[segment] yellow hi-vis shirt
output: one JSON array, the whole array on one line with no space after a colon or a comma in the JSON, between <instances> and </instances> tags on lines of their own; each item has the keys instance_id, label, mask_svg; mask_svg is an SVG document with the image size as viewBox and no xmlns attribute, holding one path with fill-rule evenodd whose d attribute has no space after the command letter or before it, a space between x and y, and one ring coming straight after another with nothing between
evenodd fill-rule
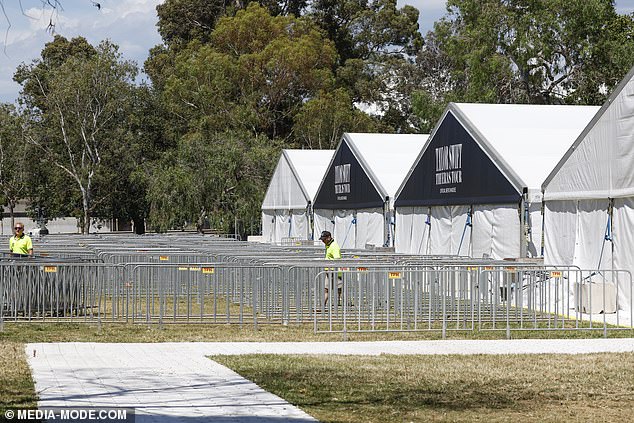
<instances>
[{"instance_id":1,"label":"yellow hi-vis shirt","mask_svg":"<svg viewBox=\"0 0 634 423\"><path fill-rule=\"evenodd\" d=\"M326 246L326 257L325 255L326 260L332 260L341 259L341 253L339 245L333 240L332 240L329 245ZM337 274L338 278L342 278L343 274L343 272L338 272ZM336 270L333 268L328 268L330 269L325 269L328 270Z\"/></svg>"},{"instance_id":2,"label":"yellow hi-vis shirt","mask_svg":"<svg viewBox=\"0 0 634 423\"><path fill-rule=\"evenodd\" d=\"M32 239L27 235L23 235L22 237L18 237L14 235L10 239L10 251L13 253L27 255L29 254L29 250L33 250Z\"/></svg>"},{"instance_id":3,"label":"yellow hi-vis shirt","mask_svg":"<svg viewBox=\"0 0 634 423\"><path fill-rule=\"evenodd\" d=\"M332 240L329 245L326 246L326 254L325 259L330 260L340 259L341 257L340 247L338 245L334 240Z\"/></svg>"}]
</instances>

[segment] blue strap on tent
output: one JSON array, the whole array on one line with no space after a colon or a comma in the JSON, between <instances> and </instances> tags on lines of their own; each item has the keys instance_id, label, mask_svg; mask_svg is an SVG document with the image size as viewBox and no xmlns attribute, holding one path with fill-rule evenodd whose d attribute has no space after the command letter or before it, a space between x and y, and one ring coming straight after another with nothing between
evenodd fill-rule
<instances>
[{"instance_id":1,"label":"blue strap on tent","mask_svg":"<svg viewBox=\"0 0 634 423\"><path fill-rule=\"evenodd\" d=\"M463 231L458 249L457 254L455 255L459 255L463 241L467 228L472 226L471 219L471 211L469 210L467 214L467 218L465 222L465 227L464 225Z\"/></svg>"},{"instance_id":2,"label":"blue strap on tent","mask_svg":"<svg viewBox=\"0 0 634 423\"><path fill-rule=\"evenodd\" d=\"M612 242L613 241L611 228L611 220L612 200L610 200L610 202L608 206L608 216L605 233L598 264L597 267L598 271L601 267L601 263L605 245L606 241Z\"/></svg>"},{"instance_id":3,"label":"blue strap on tent","mask_svg":"<svg viewBox=\"0 0 634 423\"><path fill-rule=\"evenodd\" d=\"M425 232L427 229L431 230L431 215L432 214L428 213L425 221L425 225L423 233L419 246L417 253L418 254L420 254L420 251L425 238Z\"/></svg>"},{"instance_id":4,"label":"blue strap on tent","mask_svg":"<svg viewBox=\"0 0 634 423\"><path fill-rule=\"evenodd\" d=\"M292 229L292 214L289 214L289 228L288 235L289 239L291 237Z\"/></svg>"},{"instance_id":5,"label":"blue strap on tent","mask_svg":"<svg viewBox=\"0 0 634 423\"><path fill-rule=\"evenodd\" d=\"M353 225L357 223L357 222L356 218L353 218L346 232L346 234L344 238L344 240L341 245L344 246L347 239L349 232L352 226Z\"/></svg>"}]
</instances>

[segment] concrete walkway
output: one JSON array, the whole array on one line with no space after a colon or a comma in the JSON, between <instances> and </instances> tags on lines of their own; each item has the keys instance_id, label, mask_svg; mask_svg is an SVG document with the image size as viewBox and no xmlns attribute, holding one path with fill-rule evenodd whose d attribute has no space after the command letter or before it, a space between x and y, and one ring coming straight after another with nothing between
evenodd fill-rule
<instances>
[{"instance_id":1,"label":"concrete walkway","mask_svg":"<svg viewBox=\"0 0 634 423\"><path fill-rule=\"evenodd\" d=\"M425 341L282 343L164 343L148 344L66 343L48 343L28 344L26 348L40 400L39 409L58 407L128 407L136 409L136 422L190 422L205 421L238 423L315 422L312 417L278 397L265 391L223 366L206 358L207 355L268 353L279 354L337 354L360 355L397 354L506 354L625 352L634 352L634 339L620 339L472 341Z\"/></svg>"}]
</instances>

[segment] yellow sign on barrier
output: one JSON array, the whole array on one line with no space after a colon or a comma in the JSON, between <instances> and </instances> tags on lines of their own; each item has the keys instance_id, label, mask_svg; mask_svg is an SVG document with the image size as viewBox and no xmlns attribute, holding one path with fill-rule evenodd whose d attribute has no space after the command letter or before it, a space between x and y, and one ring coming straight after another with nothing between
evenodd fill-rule
<instances>
[{"instance_id":1,"label":"yellow sign on barrier","mask_svg":"<svg viewBox=\"0 0 634 423\"><path fill-rule=\"evenodd\" d=\"M467 267L467 270L470 271L477 271L478 269L478 267L477 266L473 267L475 266L471 266Z\"/></svg>"},{"instance_id":2,"label":"yellow sign on barrier","mask_svg":"<svg viewBox=\"0 0 634 423\"><path fill-rule=\"evenodd\" d=\"M167 256L160 256L159 259L161 261L168 261L169 259L169 257Z\"/></svg>"},{"instance_id":3,"label":"yellow sign on barrier","mask_svg":"<svg viewBox=\"0 0 634 423\"><path fill-rule=\"evenodd\" d=\"M181 271L186 271L190 269L187 267L178 267L178 270Z\"/></svg>"},{"instance_id":4,"label":"yellow sign on barrier","mask_svg":"<svg viewBox=\"0 0 634 423\"><path fill-rule=\"evenodd\" d=\"M508 272L516 272L517 268L515 267L507 267L504 269Z\"/></svg>"},{"instance_id":5,"label":"yellow sign on barrier","mask_svg":"<svg viewBox=\"0 0 634 423\"><path fill-rule=\"evenodd\" d=\"M203 267L202 269L202 273L205 274L213 274L215 272L215 268L213 267Z\"/></svg>"},{"instance_id":6,"label":"yellow sign on barrier","mask_svg":"<svg viewBox=\"0 0 634 423\"><path fill-rule=\"evenodd\" d=\"M562 271L551 271L550 273L550 277L553 278L561 278L562 276Z\"/></svg>"},{"instance_id":7,"label":"yellow sign on barrier","mask_svg":"<svg viewBox=\"0 0 634 423\"><path fill-rule=\"evenodd\" d=\"M401 279L402 277L402 276L401 272L388 272L388 278L391 279Z\"/></svg>"},{"instance_id":8,"label":"yellow sign on barrier","mask_svg":"<svg viewBox=\"0 0 634 423\"><path fill-rule=\"evenodd\" d=\"M495 269L491 266L485 266L484 269L487 270L492 270Z\"/></svg>"},{"instance_id":9,"label":"yellow sign on barrier","mask_svg":"<svg viewBox=\"0 0 634 423\"><path fill-rule=\"evenodd\" d=\"M199 271L202 269L199 267L189 267L189 270L192 271Z\"/></svg>"},{"instance_id":10,"label":"yellow sign on barrier","mask_svg":"<svg viewBox=\"0 0 634 423\"><path fill-rule=\"evenodd\" d=\"M44 266L44 272L47 273L56 273L57 271L57 266Z\"/></svg>"}]
</instances>

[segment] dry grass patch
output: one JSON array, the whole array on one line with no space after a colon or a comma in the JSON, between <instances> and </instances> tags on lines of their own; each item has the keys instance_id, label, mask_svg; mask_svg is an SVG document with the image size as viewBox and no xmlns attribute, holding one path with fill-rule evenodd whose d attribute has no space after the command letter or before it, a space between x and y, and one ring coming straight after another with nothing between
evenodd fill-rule
<instances>
[{"instance_id":1,"label":"dry grass patch","mask_svg":"<svg viewBox=\"0 0 634 423\"><path fill-rule=\"evenodd\" d=\"M298 356L262 355L212 357L264 388L288 400L323 422L493 421L497 422L630 421L634 402L634 353L561 355L523 355L427 356Z\"/></svg>"},{"instance_id":2,"label":"dry grass patch","mask_svg":"<svg viewBox=\"0 0 634 423\"><path fill-rule=\"evenodd\" d=\"M343 333L314 333L312 323L283 325L279 323L275 324L260 324L255 330L252 322L246 322L242 325L234 323L230 324L193 323L189 324L144 324L104 323L100 326L94 323L40 322L5 322L0 335L0 341L8 341L25 343L36 342L215 342L252 342L343 341ZM429 340L442 339L441 331L421 332L382 332L348 333L347 337L348 341ZM601 329L592 331L520 331L512 333L513 338L536 338L541 339L570 338L595 338L604 337ZM447 331L447 339L505 339L505 331L470 331ZM634 330L609 332L609 337L634 337Z\"/></svg>"},{"instance_id":3,"label":"dry grass patch","mask_svg":"<svg viewBox=\"0 0 634 423\"><path fill-rule=\"evenodd\" d=\"M2 341L0 344L0 416L4 416L5 409L28 408L36 408L37 404L37 398L35 392L34 384L28 364L24 349L24 345L19 343Z\"/></svg>"}]
</instances>

